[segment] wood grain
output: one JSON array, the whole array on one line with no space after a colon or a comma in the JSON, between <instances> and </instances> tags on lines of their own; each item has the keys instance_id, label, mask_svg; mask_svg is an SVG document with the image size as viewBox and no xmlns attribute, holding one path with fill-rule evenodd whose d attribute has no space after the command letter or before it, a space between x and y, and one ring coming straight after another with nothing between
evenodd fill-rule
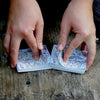
<instances>
[{"instance_id":1,"label":"wood grain","mask_svg":"<svg viewBox=\"0 0 100 100\"><path fill-rule=\"evenodd\" d=\"M4 56L5 52L1 45L3 40L2 38L0 41L0 50L1 60L2 62L0 66L0 100L100 100L100 44L97 45L97 54L95 58L95 60L93 64L90 68L89 71L85 72L85 74L83 75L65 72L62 71L52 70L39 71L23 73L17 73L16 69L11 69L9 65L10 63L6 58L6 56ZM57 43L59 32L59 28L54 28L56 29L49 29L49 30L44 32L44 43L47 43L48 48L52 48L52 44ZM71 35L70 34L69 41L71 40L73 36ZM48 35L45 34L47 33ZM48 39L48 43L47 41Z\"/></svg>"}]
</instances>

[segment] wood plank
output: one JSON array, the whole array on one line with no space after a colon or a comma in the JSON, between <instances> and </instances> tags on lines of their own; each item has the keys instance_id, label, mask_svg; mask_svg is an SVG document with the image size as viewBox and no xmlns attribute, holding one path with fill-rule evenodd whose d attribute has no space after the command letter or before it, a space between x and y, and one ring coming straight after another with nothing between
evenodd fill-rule
<instances>
[{"instance_id":1,"label":"wood plank","mask_svg":"<svg viewBox=\"0 0 100 100\"><path fill-rule=\"evenodd\" d=\"M97 54L94 63L90 68L88 72L84 72L86 73L83 75L70 73L61 71L53 70L38 71L34 72L22 73L18 73L17 74L16 69L11 69L8 66L10 62L9 61L6 65L6 62L3 62L0 67L0 100L99 100L100 98L100 45L98 45L97 48ZM49 42L46 41L46 43L50 45L47 46L52 49L52 45L51 44L57 43L57 42L58 35L57 38L54 36L59 34L56 34L60 32L56 31L50 30L48 32L49 35L45 37L47 38ZM72 36L70 36L71 38L72 40ZM46 35L45 33L44 36ZM70 43L70 38L69 41ZM4 50L3 51L4 53Z\"/></svg>"}]
</instances>

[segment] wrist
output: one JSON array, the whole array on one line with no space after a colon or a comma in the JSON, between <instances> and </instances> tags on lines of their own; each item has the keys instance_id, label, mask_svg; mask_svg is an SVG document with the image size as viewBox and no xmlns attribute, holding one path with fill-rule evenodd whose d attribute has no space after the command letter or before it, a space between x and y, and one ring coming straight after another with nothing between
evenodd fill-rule
<instances>
[{"instance_id":1,"label":"wrist","mask_svg":"<svg viewBox=\"0 0 100 100\"><path fill-rule=\"evenodd\" d=\"M93 0L70 0L73 1L79 1L84 2L82 1L87 2L93 2Z\"/></svg>"},{"instance_id":2,"label":"wrist","mask_svg":"<svg viewBox=\"0 0 100 100\"><path fill-rule=\"evenodd\" d=\"M92 5L93 4L93 0L71 0L71 2L78 2L82 4L83 3L89 4Z\"/></svg>"},{"instance_id":3,"label":"wrist","mask_svg":"<svg viewBox=\"0 0 100 100\"><path fill-rule=\"evenodd\" d=\"M25 5L31 2L31 3L37 0L10 0L10 4L18 4Z\"/></svg>"},{"instance_id":4,"label":"wrist","mask_svg":"<svg viewBox=\"0 0 100 100\"><path fill-rule=\"evenodd\" d=\"M71 0L70 4L71 2L72 4L77 6L79 8L83 8L81 7L85 8L83 9L88 8L92 10L93 2L93 0Z\"/></svg>"}]
</instances>

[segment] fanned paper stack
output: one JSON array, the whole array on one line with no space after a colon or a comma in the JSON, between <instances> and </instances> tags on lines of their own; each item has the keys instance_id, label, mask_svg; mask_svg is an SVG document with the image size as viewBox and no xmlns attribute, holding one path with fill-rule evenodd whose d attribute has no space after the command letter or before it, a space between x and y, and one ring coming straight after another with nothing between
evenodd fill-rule
<instances>
[{"instance_id":1,"label":"fanned paper stack","mask_svg":"<svg viewBox=\"0 0 100 100\"><path fill-rule=\"evenodd\" d=\"M59 70L66 71L70 72L83 74L85 72L86 68L87 55L87 51L82 51L76 50L72 53L67 62L64 62L63 59L64 50L62 51L58 51L57 49L57 45L54 45L52 51L50 56L50 54L46 46L47 45L44 45L44 49L42 51L41 49L40 56L39 60L34 60L33 55L31 50L29 49L20 50L19 53L17 65L17 71L20 72L36 71L40 70L53 69ZM66 47L67 49L67 46Z\"/></svg>"}]
</instances>

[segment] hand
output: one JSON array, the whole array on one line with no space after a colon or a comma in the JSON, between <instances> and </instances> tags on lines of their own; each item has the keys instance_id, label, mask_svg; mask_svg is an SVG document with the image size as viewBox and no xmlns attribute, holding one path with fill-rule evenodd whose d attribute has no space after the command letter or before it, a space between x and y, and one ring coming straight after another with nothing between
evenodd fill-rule
<instances>
[{"instance_id":1,"label":"hand","mask_svg":"<svg viewBox=\"0 0 100 100\"><path fill-rule=\"evenodd\" d=\"M39 7L36 1L34 0L11 0L9 12L8 22L7 26L7 30L6 35L4 41L4 46L6 50L10 56L11 64L12 68L15 68L17 61L19 48L20 46L21 41L23 38L31 49L33 53L34 58L37 59L39 58L39 50L37 49L43 49L42 39L43 37L43 20L41 12ZM34 36L33 31L35 31L35 35Z\"/></svg>"},{"instance_id":2,"label":"hand","mask_svg":"<svg viewBox=\"0 0 100 100\"><path fill-rule=\"evenodd\" d=\"M68 6L69 7L65 10L62 20L61 25L61 29L59 39L58 46L58 50L60 50L64 49L65 46L67 42L70 30L72 30L75 34L76 32L76 36L75 37L70 43L64 54L64 61L66 62L73 51L80 45L84 42L85 42L87 48L88 53L87 60L87 71L91 65L92 64L95 57L96 51L96 41L95 30L95 26L93 20L92 3L94 1L90 0L72 0ZM85 45L81 45L84 46L84 47L81 48L85 48L85 46Z\"/></svg>"}]
</instances>

